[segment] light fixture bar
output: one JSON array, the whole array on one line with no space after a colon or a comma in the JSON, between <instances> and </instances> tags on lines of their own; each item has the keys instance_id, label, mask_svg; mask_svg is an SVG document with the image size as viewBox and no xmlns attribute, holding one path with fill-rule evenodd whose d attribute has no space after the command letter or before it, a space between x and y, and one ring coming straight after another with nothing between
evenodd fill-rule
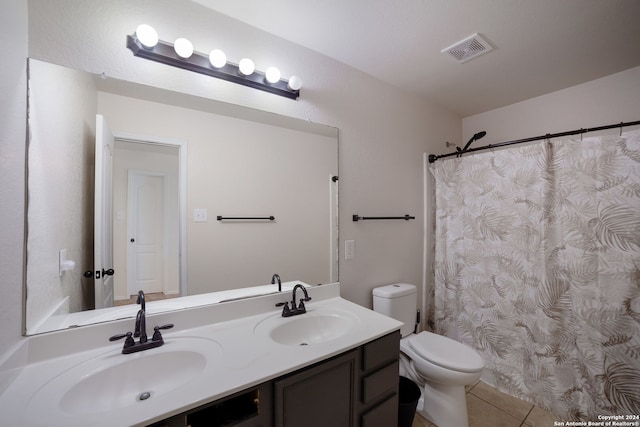
<instances>
[{"instance_id":1,"label":"light fixture bar","mask_svg":"<svg viewBox=\"0 0 640 427\"><path fill-rule=\"evenodd\" d=\"M281 79L274 83L266 82L264 73L257 70L247 76L241 75L238 65L228 62L220 68L215 68L210 64L209 57L195 51L189 58L182 58L177 55L172 45L161 40L152 48L145 48L135 35L127 35L127 46L135 56L183 69L218 78L295 100L299 97L300 91L289 89L287 80Z\"/></svg>"}]
</instances>

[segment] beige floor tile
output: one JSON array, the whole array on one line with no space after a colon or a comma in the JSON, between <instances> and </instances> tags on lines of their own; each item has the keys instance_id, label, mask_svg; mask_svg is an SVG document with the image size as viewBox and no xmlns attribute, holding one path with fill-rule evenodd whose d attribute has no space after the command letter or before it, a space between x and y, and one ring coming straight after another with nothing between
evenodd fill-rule
<instances>
[{"instance_id":1,"label":"beige floor tile","mask_svg":"<svg viewBox=\"0 0 640 427\"><path fill-rule=\"evenodd\" d=\"M533 407L533 404L521 400L497 390L482 382L480 382L471 389L469 393L504 411L521 421L525 419Z\"/></svg>"},{"instance_id":2,"label":"beige floor tile","mask_svg":"<svg viewBox=\"0 0 640 427\"><path fill-rule=\"evenodd\" d=\"M482 381L478 380L477 381L470 385L465 386L465 391L468 392L475 386L481 382Z\"/></svg>"},{"instance_id":3,"label":"beige floor tile","mask_svg":"<svg viewBox=\"0 0 640 427\"><path fill-rule=\"evenodd\" d=\"M429 421L424 418L418 414L416 413L414 420L412 424L412 427L437 427Z\"/></svg>"},{"instance_id":4,"label":"beige floor tile","mask_svg":"<svg viewBox=\"0 0 640 427\"><path fill-rule=\"evenodd\" d=\"M544 409L535 406L531 412L525 420L524 425L534 427L550 427L554 425L554 421L558 421L558 418Z\"/></svg>"},{"instance_id":5,"label":"beige floor tile","mask_svg":"<svg viewBox=\"0 0 640 427\"><path fill-rule=\"evenodd\" d=\"M550 413L527 402L522 401L507 394L501 392L480 381L468 387L467 400L469 419L469 427L551 427L557 419ZM412 427L438 427L416 413Z\"/></svg>"},{"instance_id":6,"label":"beige floor tile","mask_svg":"<svg viewBox=\"0 0 640 427\"><path fill-rule=\"evenodd\" d=\"M466 396L468 410L469 426L472 427L519 427L522 421L514 417L470 393Z\"/></svg>"}]
</instances>

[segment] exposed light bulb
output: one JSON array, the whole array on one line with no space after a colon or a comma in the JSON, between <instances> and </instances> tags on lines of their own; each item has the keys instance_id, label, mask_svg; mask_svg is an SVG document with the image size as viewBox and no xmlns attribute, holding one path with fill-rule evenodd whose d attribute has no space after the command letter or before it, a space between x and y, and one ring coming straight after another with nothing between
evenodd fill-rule
<instances>
[{"instance_id":1,"label":"exposed light bulb","mask_svg":"<svg viewBox=\"0 0 640 427\"><path fill-rule=\"evenodd\" d=\"M193 53L193 45L188 39L184 38L177 38L174 43L174 49L177 54L181 57L186 59L190 57Z\"/></svg>"},{"instance_id":2,"label":"exposed light bulb","mask_svg":"<svg viewBox=\"0 0 640 427\"><path fill-rule=\"evenodd\" d=\"M281 74L279 70L275 67L268 67L265 72L266 81L272 84L276 83L280 80Z\"/></svg>"},{"instance_id":3,"label":"exposed light bulb","mask_svg":"<svg viewBox=\"0 0 640 427\"><path fill-rule=\"evenodd\" d=\"M239 70L242 75L247 76L251 75L255 70L255 66L253 61L248 58L244 58L240 60L239 65Z\"/></svg>"},{"instance_id":4,"label":"exposed light bulb","mask_svg":"<svg viewBox=\"0 0 640 427\"><path fill-rule=\"evenodd\" d=\"M212 66L216 68L220 68L226 65L226 56L224 52L218 49L215 49L211 51L209 56L209 60Z\"/></svg>"},{"instance_id":5,"label":"exposed light bulb","mask_svg":"<svg viewBox=\"0 0 640 427\"><path fill-rule=\"evenodd\" d=\"M300 77L293 75L295 76L291 76L289 80L287 85L290 90L300 90L302 86L302 81Z\"/></svg>"},{"instance_id":6,"label":"exposed light bulb","mask_svg":"<svg viewBox=\"0 0 640 427\"><path fill-rule=\"evenodd\" d=\"M137 27L136 32L136 37L144 47L150 49L157 45L158 41L158 35L155 29L149 25L145 24L142 24Z\"/></svg>"}]
</instances>

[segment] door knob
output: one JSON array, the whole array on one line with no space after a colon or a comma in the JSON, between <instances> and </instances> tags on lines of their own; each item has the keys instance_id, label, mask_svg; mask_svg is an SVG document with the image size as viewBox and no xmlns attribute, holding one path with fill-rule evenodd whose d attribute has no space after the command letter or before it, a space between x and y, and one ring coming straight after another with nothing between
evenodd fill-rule
<instances>
[{"instance_id":1,"label":"door knob","mask_svg":"<svg viewBox=\"0 0 640 427\"><path fill-rule=\"evenodd\" d=\"M114 269L111 269L105 270L103 268L102 273L103 276L109 275L110 276L114 275L115 272Z\"/></svg>"},{"instance_id":2,"label":"door knob","mask_svg":"<svg viewBox=\"0 0 640 427\"><path fill-rule=\"evenodd\" d=\"M93 277L93 272L91 271L85 271L83 274L83 275L85 278L89 278Z\"/></svg>"},{"instance_id":3,"label":"door knob","mask_svg":"<svg viewBox=\"0 0 640 427\"><path fill-rule=\"evenodd\" d=\"M132 242L135 242L135 240L136 239L132 238L131 237L130 242L134 243Z\"/></svg>"}]
</instances>

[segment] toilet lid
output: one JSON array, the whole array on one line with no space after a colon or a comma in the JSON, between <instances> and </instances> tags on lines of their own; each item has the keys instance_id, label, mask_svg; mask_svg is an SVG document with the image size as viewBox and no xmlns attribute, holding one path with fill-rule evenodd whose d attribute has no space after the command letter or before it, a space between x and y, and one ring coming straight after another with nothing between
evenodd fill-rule
<instances>
[{"instance_id":1,"label":"toilet lid","mask_svg":"<svg viewBox=\"0 0 640 427\"><path fill-rule=\"evenodd\" d=\"M477 352L463 344L447 337L425 331L414 336L409 339L409 344L420 356L434 364L444 368L462 372L476 372L482 370L484 366L484 362L481 356Z\"/></svg>"}]
</instances>

